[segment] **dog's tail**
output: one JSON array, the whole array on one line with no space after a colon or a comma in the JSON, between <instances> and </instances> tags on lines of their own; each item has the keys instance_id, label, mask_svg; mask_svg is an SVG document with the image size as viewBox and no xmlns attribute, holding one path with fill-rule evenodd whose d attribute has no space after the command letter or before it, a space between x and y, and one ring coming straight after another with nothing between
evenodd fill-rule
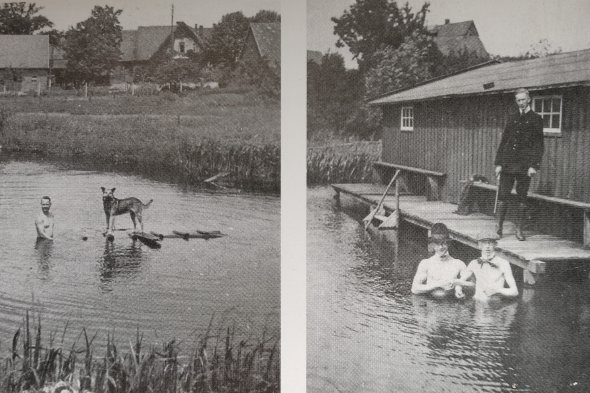
<instances>
[{"instance_id":1,"label":"dog's tail","mask_svg":"<svg viewBox=\"0 0 590 393\"><path fill-rule=\"evenodd\" d=\"M142 203L144 209L149 207L153 201L153 199L151 199L145 204Z\"/></svg>"}]
</instances>

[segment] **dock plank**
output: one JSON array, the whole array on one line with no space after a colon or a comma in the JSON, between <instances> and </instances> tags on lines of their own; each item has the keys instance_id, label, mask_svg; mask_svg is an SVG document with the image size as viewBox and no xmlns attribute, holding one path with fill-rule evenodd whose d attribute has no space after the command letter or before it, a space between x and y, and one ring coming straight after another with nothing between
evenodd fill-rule
<instances>
[{"instance_id":1,"label":"dock plank","mask_svg":"<svg viewBox=\"0 0 590 393\"><path fill-rule=\"evenodd\" d=\"M400 196L400 213L401 219L429 229L434 222L442 222L448 227L452 238L470 246L477 246L476 238L479 231L486 230L493 230L495 225L494 217L476 213L465 216L454 214L457 209L457 205L439 201L427 201L424 196ZM542 234L534 231L526 230L527 240L523 242L514 238L515 226L513 222L505 221L504 236L498 243L498 253L508 258L512 263L526 269L529 261L536 260L556 262L578 260L590 260L590 250L583 248L582 244L554 236ZM368 184L338 184L333 186L336 191L350 195L371 204L377 204L386 187L382 185ZM383 204L385 210L391 211L395 210L395 196L387 195Z\"/></svg>"}]
</instances>

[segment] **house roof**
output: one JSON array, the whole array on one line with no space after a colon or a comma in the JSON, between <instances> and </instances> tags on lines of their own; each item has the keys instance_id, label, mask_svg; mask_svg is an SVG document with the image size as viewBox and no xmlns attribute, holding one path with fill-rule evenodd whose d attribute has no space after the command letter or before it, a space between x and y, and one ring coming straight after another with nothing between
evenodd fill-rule
<instances>
[{"instance_id":1,"label":"house roof","mask_svg":"<svg viewBox=\"0 0 590 393\"><path fill-rule=\"evenodd\" d=\"M581 85L590 85L590 49L558 54L541 58L493 64L464 72L391 94L371 101L369 105L383 105L413 101L485 94L502 93L514 90L521 87L531 90L539 90L551 88Z\"/></svg>"},{"instance_id":2,"label":"house roof","mask_svg":"<svg viewBox=\"0 0 590 393\"><path fill-rule=\"evenodd\" d=\"M49 35L0 35L0 68L13 68L28 69L49 68Z\"/></svg>"},{"instance_id":3,"label":"house roof","mask_svg":"<svg viewBox=\"0 0 590 393\"><path fill-rule=\"evenodd\" d=\"M318 51L311 50L307 50L307 62L309 62L311 61L319 65L321 65L323 56L322 52Z\"/></svg>"},{"instance_id":4,"label":"house roof","mask_svg":"<svg viewBox=\"0 0 590 393\"><path fill-rule=\"evenodd\" d=\"M274 67L280 68L281 47L280 49L281 38L280 34L281 32L280 23L276 22L277 23L251 23L250 28L257 46L260 56L267 58Z\"/></svg>"},{"instance_id":5,"label":"house roof","mask_svg":"<svg viewBox=\"0 0 590 393\"><path fill-rule=\"evenodd\" d=\"M120 48L122 53L121 61L144 61L148 60L156 53L171 34L171 26L139 26L137 30L122 30L122 40ZM174 32L177 30L180 24L185 25L196 38L199 44L202 46L211 34L211 28L203 28L202 31L186 25L181 21L172 27Z\"/></svg>"},{"instance_id":6,"label":"house roof","mask_svg":"<svg viewBox=\"0 0 590 393\"><path fill-rule=\"evenodd\" d=\"M449 36L464 36L471 32L478 36L477 30L472 19L468 21L459 22L453 23L448 23L441 25L436 25L429 29L433 33L435 33L438 37Z\"/></svg>"},{"instance_id":7,"label":"house roof","mask_svg":"<svg viewBox=\"0 0 590 393\"><path fill-rule=\"evenodd\" d=\"M431 27L429 31L435 35L434 40L438 48L443 54L448 56L452 52L458 53L463 50L467 50L470 52L474 52L479 56L485 58L490 57L484 46L480 38L474 22L470 20L456 23L448 23Z\"/></svg>"}]
</instances>

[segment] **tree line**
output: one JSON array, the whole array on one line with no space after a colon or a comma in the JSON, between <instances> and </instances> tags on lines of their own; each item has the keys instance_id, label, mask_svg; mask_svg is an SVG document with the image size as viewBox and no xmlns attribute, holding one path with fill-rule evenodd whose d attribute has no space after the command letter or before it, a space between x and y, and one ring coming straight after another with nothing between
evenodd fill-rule
<instances>
[{"instance_id":1,"label":"tree line","mask_svg":"<svg viewBox=\"0 0 590 393\"><path fill-rule=\"evenodd\" d=\"M347 46L358 65L358 70L345 70L343 57L336 53L328 53L324 55L320 64L308 61L308 139L332 137L345 138L380 139L380 111L368 107L367 101L390 92L405 88L427 80L452 73L489 60L465 49L445 55L437 48L433 35L425 24L430 5L426 3L416 12L407 3L402 6L391 0L357 0L339 17L333 17L334 33L338 38L336 43L337 47Z\"/></svg>"},{"instance_id":2,"label":"tree line","mask_svg":"<svg viewBox=\"0 0 590 393\"><path fill-rule=\"evenodd\" d=\"M0 34L24 35L41 34L49 35L50 45L63 50L67 62L65 76L66 82L77 86L88 83L98 85L107 84L112 73L119 64L121 57L122 28L119 18L123 11L110 6L95 6L87 19L77 23L66 31L60 31L53 28L55 24L41 14L43 8L33 3L13 2L0 5ZM243 70L239 71L239 56L244 44L250 23L280 22L280 15L274 11L262 10L252 17L247 17L240 11L223 15L220 21L213 26L210 38L204 43L205 49L199 53L187 52L187 59L173 62L172 53L167 53L168 60L155 62L138 71L135 76L136 81L144 81L160 83L175 83L181 80L204 78L221 79L226 82L247 74L250 83L265 84L258 70L248 72Z\"/></svg>"}]
</instances>

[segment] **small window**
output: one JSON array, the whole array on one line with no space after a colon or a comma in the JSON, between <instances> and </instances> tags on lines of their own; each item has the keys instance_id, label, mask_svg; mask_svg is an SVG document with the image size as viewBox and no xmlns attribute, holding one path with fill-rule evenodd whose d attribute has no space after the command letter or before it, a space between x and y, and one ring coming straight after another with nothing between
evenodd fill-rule
<instances>
[{"instance_id":1,"label":"small window","mask_svg":"<svg viewBox=\"0 0 590 393\"><path fill-rule=\"evenodd\" d=\"M562 108L562 96L540 96L533 99L533 111L539 114L543 119L543 125L545 134L557 135L561 134Z\"/></svg>"},{"instance_id":2,"label":"small window","mask_svg":"<svg viewBox=\"0 0 590 393\"><path fill-rule=\"evenodd\" d=\"M37 83L37 76L32 76L31 78L31 82L35 83L36 81Z\"/></svg>"},{"instance_id":3,"label":"small window","mask_svg":"<svg viewBox=\"0 0 590 393\"><path fill-rule=\"evenodd\" d=\"M183 54L185 53L185 44L182 40L180 43L179 41L179 52Z\"/></svg>"},{"instance_id":4,"label":"small window","mask_svg":"<svg viewBox=\"0 0 590 393\"><path fill-rule=\"evenodd\" d=\"M408 131L413 131L414 123L413 107L409 106L411 107L402 107L401 110L401 130Z\"/></svg>"}]
</instances>

